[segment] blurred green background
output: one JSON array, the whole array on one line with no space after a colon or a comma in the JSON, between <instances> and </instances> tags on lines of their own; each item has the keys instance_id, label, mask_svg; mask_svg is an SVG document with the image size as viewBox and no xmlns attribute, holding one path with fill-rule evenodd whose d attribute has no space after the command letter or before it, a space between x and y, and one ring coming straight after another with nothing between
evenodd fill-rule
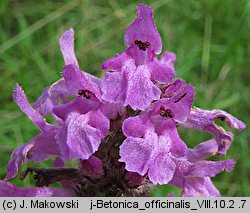
<instances>
[{"instance_id":1,"label":"blurred green background","mask_svg":"<svg viewBox=\"0 0 250 213\"><path fill-rule=\"evenodd\" d=\"M115 54L124 51L123 35L126 28L136 16L136 6L139 1L98 0L44 1L28 0L18 1L0 0L0 7L0 145L0 180L6 176L6 165L13 149L27 142L39 132L38 130L18 108L12 101L12 92L16 82L22 86L26 93L30 102L33 103L39 96L44 88L60 78L63 65L63 59L58 46L58 39L63 32L72 26L75 31L75 49L81 69L100 77L104 74L99 68L101 63ZM213 0L202 1L194 0L159 0L157 1L142 1L153 8L155 12L155 21L162 38L164 50L174 51L177 55L176 70L176 75L194 85L196 92L194 105L206 109L218 108L228 111L249 125L250 107L250 9L250 0L229 0L225 1ZM234 131L235 139L226 158L231 158L237 161L235 170L230 174L223 172L212 180L224 196L250 196L250 157L249 150L250 132L247 128L243 133ZM191 147L200 142L211 138L210 134L189 130L180 130L181 137ZM157 196L164 196L170 192L178 192L172 187L162 186L155 189L153 194ZM29 178L22 182L16 178L12 181L20 186L31 186L33 181Z\"/></svg>"}]
</instances>

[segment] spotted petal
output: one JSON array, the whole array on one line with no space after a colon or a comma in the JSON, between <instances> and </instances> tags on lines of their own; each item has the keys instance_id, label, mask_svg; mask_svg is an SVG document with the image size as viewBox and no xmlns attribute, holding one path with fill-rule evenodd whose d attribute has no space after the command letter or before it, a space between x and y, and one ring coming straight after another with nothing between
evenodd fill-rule
<instances>
[{"instance_id":1,"label":"spotted petal","mask_svg":"<svg viewBox=\"0 0 250 213\"><path fill-rule=\"evenodd\" d=\"M57 137L58 144L60 148L63 158L66 159L70 158L87 159L94 153L96 152L101 142L102 136L101 131L97 128L95 128L88 124L90 117L90 113L85 114L71 113L67 118L64 126L62 131Z\"/></svg>"},{"instance_id":2,"label":"spotted petal","mask_svg":"<svg viewBox=\"0 0 250 213\"><path fill-rule=\"evenodd\" d=\"M172 180L175 170L176 166L175 164L167 154L168 153L163 152L160 152L155 158L154 162L150 165L149 169L148 174L150 181L154 184L168 184L170 180Z\"/></svg>"},{"instance_id":3,"label":"spotted petal","mask_svg":"<svg viewBox=\"0 0 250 213\"><path fill-rule=\"evenodd\" d=\"M149 112L152 116L154 115L158 115L165 110L170 110L172 119L179 123L185 122L190 113L191 108L194 98L194 88L190 85L186 85L182 91L170 98L163 98L153 103L149 111Z\"/></svg>"},{"instance_id":4,"label":"spotted petal","mask_svg":"<svg viewBox=\"0 0 250 213\"><path fill-rule=\"evenodd\" d=\"M150 73L146 66L142 66L136 67L131 59L125 63L123 67L121 72L110 73L106 73L105 76L102 87L102 91L103 93L102 98L107 101L114 103L121 103L125 106L129 105L135 110L139 109L143 110L148 107L153 100L159 100L161 92L159 88L154 85L150 78Z\"/></svg>"},{"instance_id":5,"label":"spotted petal","mask_svg":"<svg viewBox=\"0 0 250 213\"><path fill-rule=\"evenodd\" d=\"M118 160L123 163L124 161L126 170L131 172L135 172L143 176L146 174L151 164L151 157L153 153L152 152L154 148L155 142L158 141L157 135L153 132L149 131L145 137L146 138L141 138L129 137L125 139L120 147L120 154L121 158Z\"/></svg>"},{"instance_id":6,"label":"spotted petal","mask_svg":"<svg viewBox=\"0 0 250 213\"><path fill-rule=\"evenodd\" d=\"M172 156L177 157L177 158L182 157L185 155L186 155L187 149L187 148L186 144L182 140L179 135L175 124L174 122L169 122L164 124L164 127L162 127L162 136L160 137L164 138L165 141L169 141L168 143L170 147L169 146L169 150ZM166 146L166 143L161 143L161 146ZM156 125L158 128L157 124ZM162 147L161 149L163 149Z\"/></svg>"},{"instance_id":7,"label":"spotted petal","mask_svg":"<svg viewBox=\"0 0 250 213\"><path fill-rule=\"evenodd\" d=\"M79 96L78 93L79 90L87 90L91 92L93 94L99 99L101 95L99 87L84 73L76 67L72 65L65 65L63 69L63 76L65 80L66 85L68 89L72 96Z\"/></svg>"},{"instance_id":8,"label":"spotted petal","mask_svg":"<svg viewBox=\"0 0 250 213\"><path fill-rule=\"evenodd\" d=\"M135 58L136 64L139 65L143 64L146 62L151 60L154 55L154 54L158 54L160 53L162 49L162 45L161 38L154 23L153 16L153 10L143 4L139 4L138 7L138 11L137 16L135 20L126 30L124 38L126 46L131 49L128 49L129 54L134 58ZM149 46L144 50L140 49L138 45L134 42L138 41L143 42L143 43L148 42Z\"/></svg>"}]
</instances>

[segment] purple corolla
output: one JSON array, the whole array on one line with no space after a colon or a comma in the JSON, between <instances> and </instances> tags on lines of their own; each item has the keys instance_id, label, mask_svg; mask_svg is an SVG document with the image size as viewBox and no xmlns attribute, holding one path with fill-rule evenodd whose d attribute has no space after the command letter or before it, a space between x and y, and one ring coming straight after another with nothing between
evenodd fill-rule
<instances>
[{"instance_id":1,"label":"purple corolla","mask_svg":"<svg viewBox=\"0 0 250 213\"><path fill-rule=\"evenodd\" d=\"M13 93L13 97L18 106L39 129L40 133L27 143L22 145L14 150L7 166L7 175L4 181L0 181L0 196L132 196L148 196L148 192L155 185L169 184L182 189L181 196L220 196L220 192L214 185L211 178L224 171L231 172L236 164L233 160L213 161L206 159L212 156L225 156L233 141L233 133L226 130L214 122L218 119L225 121L228 127L232 129L241 130L245 129L245 124L228 113L221 110L204 110L193 106L194 98L194 87L181 79L175 77L174 64L177 56L173 53L168 51L163 52L160 61L156 56L162 52L162 41L153 19L153 10L143 4L139 4L136 20L125 30L124 40L127 49L122 53L106 61L101 65L101 69L107 70L104 79L100 79L80 70L78 62L74 52L74 29L67 30L61 37L59 42L65 65L62 69L62 78L50 86L46 87L34 105L30 105L22 88L17 84ZM213 138L207 141L200 143L195 148L189 148L189 141L185 142L178 134L178 128L188 128L210 133ZM30 173L35 173L34 177L36 188L20 188L7 181L19 173L22 180ZM38 163L49 159L54 160L54 165L48 168L30 167L20 173L20 166L31 161ZM61 187L56 189L48 185L59 181ZM48 115L52 116L54 123L50 124L45 120ZM73 163L74 167L67 166Z\"/></svg>"}]
</instances>

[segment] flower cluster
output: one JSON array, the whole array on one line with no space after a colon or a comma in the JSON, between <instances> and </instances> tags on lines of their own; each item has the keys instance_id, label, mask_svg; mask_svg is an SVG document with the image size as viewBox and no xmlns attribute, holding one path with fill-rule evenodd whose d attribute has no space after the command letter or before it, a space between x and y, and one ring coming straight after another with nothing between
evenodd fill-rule
<instances>
[{"instance_id":1,"label":"flower cluster","mask_svg":"<svg viewBox=\"0 0 250 213\"><path fill-rule=\"evenodd\" d=\"M224 170L231 173L235 164L234 160L212 161L204 160L211 156L224 156L232 143L233 135L214 122L218 119L223 120L232 129L243 130L246 125L222 110L203 110L192 106L194 99L194 89L191 84L187 84L182 79L176 78L174 65L176 58L175 54L171 52L163 52L160 60L156 56L162 52L162 41L153 20L153 10L143 4L139 4L137 16L133 23L126 30L124 38L126 50L103 63L100 68L107 71L103 79L97 78L80 70L74 51L74 32L71 28L63 34L59 41L65 64L62 71L63 77L52 85L46 88L40 98L31 107L21 87L17 84L13 94L14 100L20 108L36 126L40 129L40 133L30 141L14 150L7 166L7 175L4 181L0 181L0 196L145 196L153 185L162 184L170 184L182 189L182 196L220 196L219 192L210 179ZM21 173L21 180L29 173L35 172L36 188L19 188L7 181L16 176L21 165L30 161L39 162L49 159L54 159L54 167L50 168L29 167ZM178 128L189 128L207 132L214 136L211 140L201 143L191 150L178 134ZM70 168L66 166L66 162L73 159L78 162L78 168ZM57 124L48 124L44 118L50 114ZM63 187L59 188L48 187L49 185L59 181Z\"/></svg>"}]
</instances>

